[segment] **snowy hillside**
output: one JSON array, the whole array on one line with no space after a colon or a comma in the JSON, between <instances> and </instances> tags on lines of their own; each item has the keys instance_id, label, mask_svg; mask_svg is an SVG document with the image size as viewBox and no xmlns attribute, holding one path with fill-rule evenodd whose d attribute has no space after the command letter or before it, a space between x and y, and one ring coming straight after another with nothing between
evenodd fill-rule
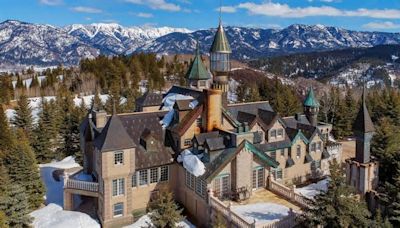
<instances>
[{"instance_id":1,"label":"snowy hillside","mask_svg":"<svg viewBox=\"0 0 400 228\"><path fill-rule=\"evenodd\" d=\"M160 54L172 54L193 53L197 39L201 42L202 52L208 53L216 28L194 31L182 28L162 27L158 28L148 27L125 27L114 23L108 24L102 23L86 25L76 24L60 28L48 25L42 25L8 20L0 24L0 65L21 64L47 66L52 66L60 64L67 65L77 64L81 58L91 58L100 54L109 55L130 54L136 52L154 52ZM360 32L319 25L300 25L296 24L280 30L274 29L251 28L243 27L226 27L226 32L233 51L233 57L239 59L250 59L269 56L316 51L341 49L352 47L370 47L383 44L400 44L400 33Z\"/></svg>"}]
</instances>

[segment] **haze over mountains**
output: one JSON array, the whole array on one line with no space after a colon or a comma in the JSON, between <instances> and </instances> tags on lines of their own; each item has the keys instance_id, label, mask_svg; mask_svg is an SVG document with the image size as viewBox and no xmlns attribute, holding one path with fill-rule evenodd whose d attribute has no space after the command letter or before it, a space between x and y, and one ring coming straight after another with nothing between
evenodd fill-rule
<instances>
[{"instance_id":1,"label":"haze over mountains","mask_svg":"<svg viewBox=\"0 0 400 228\"><path fill-rule=\"evenodd\" d=\"M92 58L101 54L108 55L130 54L136 52L152 52L160 54L182 54L193 53L198 39L201 43L202 52L207 54L212 42L215 29L192 31L182 28L163 27L159 28L143 27L124 27L117 24L110 24L72 25L64 27L56 27L49 25L34 24L12 20L0 22L0 65L10 65L19 64L40 66L69 65L78 64L81 58ZM339 49L354 47L370 47L385 44L400 44L400 33L360 32L319 25L293 25L283 29L269 29L238 27L226 27L226 32L233 50L233 57L237 59L251 59L268 56Z\"/></svg>"}]
</instances>

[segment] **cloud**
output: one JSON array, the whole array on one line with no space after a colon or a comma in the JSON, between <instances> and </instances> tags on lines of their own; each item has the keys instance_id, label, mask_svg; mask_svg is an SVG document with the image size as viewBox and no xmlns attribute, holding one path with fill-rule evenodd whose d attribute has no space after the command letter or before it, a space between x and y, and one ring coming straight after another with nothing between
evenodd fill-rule
<instances>
[{"instance_id":1,"label":"cloud","mask_svg":"<svg viewBox=\"0 0 400 228\"><path fill-rule=\"evenodd\" d=\"M178 5L171 3L169 3L164 0L125 0L125 1L130 3L144 5L148 6L153 9L159 10L172 11L181 11L181 7Z\"/></svg>"},{"instance_id":2,"label":"cloud","mask_svg":"<svg viewBox=\"0 0 400 228\"><path fill-rule=\"evenodd\" d=\"M39 0L39 3L44 5L55 6L63 4L63 0Z\"/></svg>"},{"instance_id":3,"label":"cloud","mask_svg":"<svg viewBox=\"0 0 400 228\"><path fill-rule=\"evenodd\" d=\"M221 9L221 12L226 13L235 13L237 10L237 8L232 6L222 6L221 8L217 8L216 11L220 11Z\"/></svg>"},{"instance_id":4,"label":"cloud","mask_svg":"<svg viewBox=\"0 0 400 228\"><path fill-rule=\"evenodd\" d=\"M142 13L137 13L136 15L137 17L146 18L152 18L154 15L150 13L144 13L140 12Z\"/></svg>"},{"instance_id":5,"label":"cloud","mask_svg":"<svg viewBox=\"0 0 400 228\"><path fill-rule=\"evenodd\" d=\"M88 7L82 6L79 6L71 8L73 11L81 13L90 13L94 14L98 13L102 13L102 10L97 8Z\"/></svg>"},{"instance_id":6,"label":"cloud","mask_svg":"<svg viewBox=\"0 0 400 228\"><path fill-rule=\"evenodd\" d=\"M386 30L400 29L400 24L397 24L390 21L386 21L384 22L371 22L363 25L362 27L367 29L371 29Z\"/></svg>"},{"instance_id":7,"label":"cloud","mask_svg":"<svg viewBox=\"0 0 400 228\"><path fill-rule=\"evenodd\" d=\"M354 10L344 10L329 6L322 6L314 7L316 6L300 7L291 7L287 4L273 3L263 3L259 4L251 2L245 2L234 7L237 9L242 9L247 10L249 14L254 15L274 16L278 17L291 18L298 18L318 16L325 16L356 17L361 17L393 19L400 19L400 10L392 9L371 9L361 8Z\"/></svg>"}]
</instances>

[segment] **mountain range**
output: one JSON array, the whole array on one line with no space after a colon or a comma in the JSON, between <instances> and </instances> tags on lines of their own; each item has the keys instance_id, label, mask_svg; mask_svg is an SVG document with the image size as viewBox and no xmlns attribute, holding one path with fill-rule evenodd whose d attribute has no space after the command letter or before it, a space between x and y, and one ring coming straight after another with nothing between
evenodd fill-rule
<instances>
[{"instance_id":1,"label":"mountain range","mask_svg":"<svg viewBox=\"0 0 400 228\"><path fill-rule=\"evenodd\" d=\"M101 55L112 55L131 54L137 52L151 52L159 54L186 54L193 53L198 39L201 43L202 52L207 54L213 40L215 29L206 29L194 31L183 28L162 27L158 28L148 27L126 27L116 24L106 24L102 23L86 25L76 24L63 27L57 27L49 25L35 24L12 20L8 20L0 23L0 65L15 65L20 64L24 65L49 66L61 64L66 65L77 65L82 58L91 58ZM320 25L302 25L296 24L283 29L270 29L239 27L226 27L225 29L233 51L233 58L240 59L250 59L287 54L361 47L371 47L384 44L400 44L400 33L366 32L354 31Z\"/></svg>"}]
</instances>

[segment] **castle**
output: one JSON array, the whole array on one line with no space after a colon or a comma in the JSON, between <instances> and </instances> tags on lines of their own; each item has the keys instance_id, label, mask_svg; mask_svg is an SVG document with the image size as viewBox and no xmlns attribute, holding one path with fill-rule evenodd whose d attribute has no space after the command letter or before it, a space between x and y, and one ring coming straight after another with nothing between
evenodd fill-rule
<instances>
[{"instance_id":1,"label":"castle","mask_svg":"<svg viewBox=\"0 0 400 228\"><path fill-rule=\"evenodd\" d=\"M103 227L116 227L132 223L136 211L145 211L149 203L163 188L167 188L174 193L175 200L183 205L195 224L200 227L209 227L212 217L214 199L223 200L240 200L248 198L258 189L267 188L269 180L284 185L300 184L326 175L329 169L329 161L333 159L341 160L341 145L331 137L331 124L318 122L319 103L311 87L303 104L305 113L287 117L281 116L273 110L268 101L234 104L228 102L230 62L231 49L223 27L220 22L210 50L210 66L208 70L202 61L199 46L187 74L187 87L173 86L165 95L146 93L137 102L137 112L110 115L94 107L82 123L80 129L80 141L84 159L84 172L92 177L92 181L79 180L78 175L67 176L64 181L64 206L66 210L74 210L73 195L93 197L97 216ZM365 168L358 168L369 161L362 157L364 150L357 142L357 160L348 161L348 172L365 173ZM359 139L361 143L370 139L369 135L361 131ZM362 180L352 178L350 182L359 187Z\"/></svg>"}]
</instances>

